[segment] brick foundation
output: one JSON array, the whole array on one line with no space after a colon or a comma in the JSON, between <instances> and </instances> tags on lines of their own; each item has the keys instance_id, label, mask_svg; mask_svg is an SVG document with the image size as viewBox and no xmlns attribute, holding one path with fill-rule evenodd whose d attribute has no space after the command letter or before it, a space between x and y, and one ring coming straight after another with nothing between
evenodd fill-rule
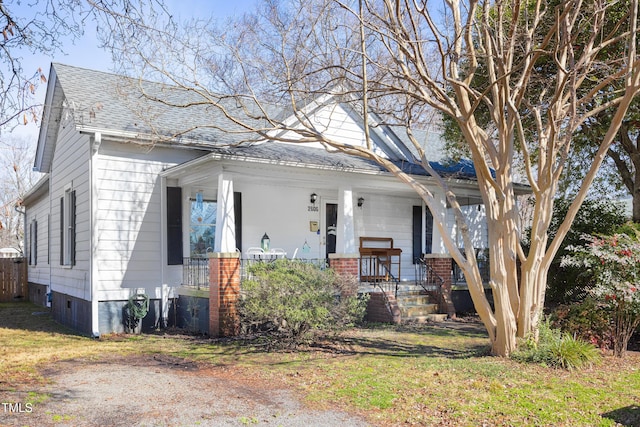
<instances>
[{"instance_id":1,"label":"brick foundation","mask_svg":"<svg viewBox=\"0 0 640 427\"><path fill-rule=\"evenodd\" d=\"M425 262L437 275L443 279L442 292L442 305L450 318L455 318L456 313L452 298L452 259L449 255L441 254L427 254L425 257Z\"/></svg>"},{"instance_id":2,"label":"brick foundation","mask_svg":"<svg viewBox=\"0 0 640 427\"><path fill-rule=\"evenodd\" d=\"M240 296L241 267L240 262L240 258L238 253L215 253L210 255L209 264L209 280L210 284L209 313L209 331L210 335L215 337L222 336L234 336L239 334L240 330L239 313L238 315L237 306Z\"/></svg>"},{"instance_id":3,"label":"brick foundation","mask_svg":"<svg viewBox=\"0 0 640 427\"><path fill-rule=\"evenodd\" d=\"M401 313L395 297L392 293L386 293L386 297L382 292L373 292L369 294L370 298L367 305L365 320L369 322L401 324Z\"/></svg>"},{"instance_id":4,"label":"brick foundation","mask_svg":"<svg viewBox=\"0 0 640 427\"><path fill-rule=\"evenodd\" d=\"M347 255L337 254L329 254L330 266L337 274L346 276L359 277L359 257L356 253L356 255L345 254Z\"/></svg>"},{"instance_id":5,"label":"brick foundation","mask_svg":"<svg viewBox=\"0 0 640 427\"><path fill-rule=\"evenodd\" d=\"M359 276L359 256L356 254L329 254L330 265L337 275L353 280L355 282L353 286L346 286L343 290L343 296L354 296L357 292L357 284Z\"/></svg>"}]
</instances>

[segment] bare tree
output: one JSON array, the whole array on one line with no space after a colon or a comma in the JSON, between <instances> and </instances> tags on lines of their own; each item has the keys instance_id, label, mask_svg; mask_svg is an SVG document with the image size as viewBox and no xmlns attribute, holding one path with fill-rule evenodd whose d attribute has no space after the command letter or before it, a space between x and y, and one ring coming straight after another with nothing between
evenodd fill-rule
<instances>
[{"instance_id":1,"label":"bare tree","mask_svg":"<svg viewBox=\"0 0 640 427\"><path fill-rule=\"evenodd\" d=\"M36 54L51 55L63 51L62 38L71 42L82 33L82 16L85 15L81 2L77 0L34 0L27 5L12 1L0 2L0 29L2 33L0 39L0 128L8 124L25 123L38 120L38 106L34 96L36 89L40 83L46 82L46 63L32 69L23 67L24 57Z\"/></svg>"},{"instance_id":2,"label":"bare tree","mask_svg":"<svg viewBox=\"0 0 640 427\"><path fill-rule=\"evenodd\" d=\"M24 227L22 213L16 209L22 197L33 185L39 174L32 171L32 155L33 147L27 140L16 137L0 141L0 168L2 175L0 182L0 247L12 247L23 251Z\"/></svg>"},{"instance_id":3,"label":"bare tree","mask_svg":"<svg viewBox=\"0 0 640 427\"><path fill-rule=\"evenodd\" d=\"M571 224L633 98L640 91L640 63L637 53L638 0L628 1L623 18L616 16L615 31L607 32L609 0L526 1L450 0L435 2L408 0L336 0L286 2L267 1L258 14L246 16L219 29L209 21L196 20L180 25L167 17L138 10L118 13L96 4L110 22L106 40L126 71L166 82L194 94L189 104L176 103L167 93L146 93L148 98L166 105L193 109L205 106L226 116L229 124L221 127L230 132L243 132L256 139L295 142L320 142L328 151L340 151L376 161L416 191L438 219L442 207L429 189L374 152L369 138L362 147L347 145L326 135L323 125L309 119L309 114L322 99L332 98L350 103L362 113L367 133L381 122L403 126L423 167L436 178L463 232L465 255L448 236L445 223L436 222L450 253L464 272L475 307L488 331L494 355L507 356L516 348L516 337L535 332L542 312L548 267ZM441 178L430 166L422 144L410 130L424 125L425 113L435 110L454 118L462 133L476 169L489 227L490 274L495 308L487 301L462 210L446 179ZM566 217L552 242L548 242L547 234L555 196L572 143L572 137L585 121L607 108L613 108L612 120ZM525 179L534 194L531 243L527 253L522 246L514 173L516 158L524 162ZM616 43L624 47L622 57L610 58L601 53ZM190 129L175 130L185 136Z\"/></svg>"}]
</instances>

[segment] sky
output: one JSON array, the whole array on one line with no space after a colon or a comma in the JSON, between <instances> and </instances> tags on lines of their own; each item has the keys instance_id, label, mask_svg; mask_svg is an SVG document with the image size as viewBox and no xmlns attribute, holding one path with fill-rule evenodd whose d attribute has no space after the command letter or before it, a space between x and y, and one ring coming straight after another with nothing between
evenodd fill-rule
<instances>
[{"instance_id":1,"label":"sky","mask_svg":"<svg viewBox=\"0 0 640 427\"><path fill-rule=\"evenodd\" d=\"M74 42L70 39L61 39L64 45L64 53L58 53L52 57L44 55L24 55L23 66L24 70L36 70L40 67L47 76L51 62L57 62L69 65L103 71L112 71L111 55L98 47L99 43L96 34L95 22L89 21L82 37ZM183 19L194 17L212 17L219 21L253 10L260 0L166 0L165 2L173 15ZM33 123L26 125L20 125L13 129L10 134L30 139L37 138L38 130L38 125ZM44 99L47 85L42 85L37 90L36 97L41 103ZM27 2L22 2L21 8L28 8ZM7 4L12 4L11 0Z\"/></svg>"}]
</instances>

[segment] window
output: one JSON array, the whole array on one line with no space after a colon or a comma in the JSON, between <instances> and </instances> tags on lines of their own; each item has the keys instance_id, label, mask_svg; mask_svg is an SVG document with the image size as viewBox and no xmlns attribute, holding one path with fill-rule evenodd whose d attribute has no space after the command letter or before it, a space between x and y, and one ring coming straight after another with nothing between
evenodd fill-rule
<instances>
[{"instance_id":1,"label":"window","mask_svg":"<svg viewBox=\"0 0 640 427\"><path fill-rule=\"evenodd\" d=\"M70 266L75 265L75 247L76 205L76 199L75 192L69 188L65 190L64 196L60 200L60 265Z\"/></svg>"},{"instance_id":2,"label":"window","mask_svg":"<svg viewBox=\"0 0 640 427\"><path fill-rule=\"evenodd\" d=\"M37 265L37 220L32 220L30 224L29 233L29 265Z\"/></svg>"},{"instance_id":3,"label":"window","mask_svg":"<svg viewBox=\"0 0 640 427\"><path fill-rule=\"evenodd\" d=\"M217 209L217 203L214 201L200 200L191 200L190 213L190 257L199 257L206 256L207 252L214 252Z\"/></svg>"}]
</instances>

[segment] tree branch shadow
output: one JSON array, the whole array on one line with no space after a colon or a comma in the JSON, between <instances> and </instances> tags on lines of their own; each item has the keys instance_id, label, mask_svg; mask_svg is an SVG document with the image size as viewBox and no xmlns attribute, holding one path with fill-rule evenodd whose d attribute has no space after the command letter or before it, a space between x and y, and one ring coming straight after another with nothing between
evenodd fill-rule
<instances>
[{"instance_id":1,"label":"tree branch shadow","mask_svg":"<svg viewBox=\"0 0 640 427\"><path fill-rule=\"evenodd\" d=\"M632 427L636 426L640 426L640 406L636 405L630 405L625 407L613 410L602 414L602 417L610 419L617 423L616 425Z\"/></svg>"}]
</instances>

